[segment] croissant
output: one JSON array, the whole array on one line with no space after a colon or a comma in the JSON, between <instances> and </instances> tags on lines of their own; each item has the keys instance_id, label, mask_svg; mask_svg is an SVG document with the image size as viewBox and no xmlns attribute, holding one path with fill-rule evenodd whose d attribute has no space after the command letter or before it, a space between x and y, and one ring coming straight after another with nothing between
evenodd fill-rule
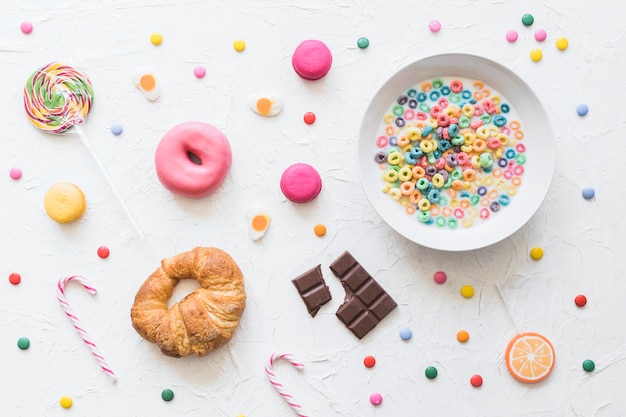
<instances>
[{"instance_id":1,"label":"croissant","mask_svg":"<svg viewBox=\"0 0 626 417\"><path fill-rule=\"evenodd\" d=\"M242 272L232 258L225 252L217 248L197 247L190 251L162 260L160 268L150 275L137 292L131 311L132 324L136 331L145 339L158 345L162 353L168 356L179 357L195 354L199 356L203 356L222 346L232 338L245 307L246 297ZM167 303L173 292L174 288L181 279L196 279L201 286L168 309Z\"/></svg>"}]
</instances>

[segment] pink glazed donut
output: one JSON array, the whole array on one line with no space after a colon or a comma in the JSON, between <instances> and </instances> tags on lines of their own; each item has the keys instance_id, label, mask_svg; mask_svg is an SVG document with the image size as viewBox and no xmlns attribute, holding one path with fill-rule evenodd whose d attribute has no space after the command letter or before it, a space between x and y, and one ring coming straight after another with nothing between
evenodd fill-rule
<instances>
[{"instance_id":1,"label":"pink glazed donut","mask_svg":"<svg viewBox=\"0 0 626 417\"><path fill-rule=\"evenodd\" d=\"M322 42L318 40L305 40L297 47L292 56L292 65L297 74L302 78L309 80L317 80L325 76L331 68L332 62L332 54L328 47Z\"/></svg>"},{"instance_id":2,"label":"pink glazed donut","mask_svg":"<svg viewBox=\"0 0 626 417\"><path fill-rule=\"evenodd\" d=\"M216 190L223 181L231 165L232 157L230 145L224 134L213 126L202 122L186 122L176 126L167 132L158 145L155 154L155 164L158 178L165 188L179 195L192 198L200 198L206 196Z\"/></svg>"}]
</instances>

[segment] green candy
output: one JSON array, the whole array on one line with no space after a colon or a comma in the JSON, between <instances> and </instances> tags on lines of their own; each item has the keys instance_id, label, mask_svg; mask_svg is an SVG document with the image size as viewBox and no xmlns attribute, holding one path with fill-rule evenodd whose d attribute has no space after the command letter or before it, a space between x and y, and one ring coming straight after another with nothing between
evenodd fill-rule
<instances>
[{"instance_id":1,"label":"green candy","mask_svg":"<svg viewBox=\"0 0 626 417\"><path fill-rule=\"evenodd\" d=\"M18 348L22 350L27 350L30 346L30 341L29 339L25 337L20 337L22 338L18 339L17 344Z\"/></svg>"},{"instance_id":2,"label":"green candy","mask_svg":"<svg viewBox=\"0 0 626 417\"><path fill-rule=\"evenodd\" d=\"M591 372L595 369L595 365L594 361L588 359L584 361L582 365L583 369L587 372Z\"/></svg>"},{"instance_id":3,"label":"green candy","mask_svg":"<svg viewBox=\"0 0 626 417\"><path fill-rule=\"evenodd\" d=\"M172 390L170 389L164 389L161 394L162 399L169 402L170 401L174 398L174 394Z\"/></svg>"},{"instance_id":4,"label":"green candy","mask_svg":"<svg viewBox=\"0 0 626 417\"><path fill-rule=\"evenodd\" d=\"M522 22L524 26L531 26L534 22L534 17L530 14L524 14L522 17Z\"/></svg>"},{"instance_id":5,"label":"green candy","mask_svg":"<svg viewBox=\"0 0 626 417\"><path fill-rule=\"evenodd\" d=\"M438 373L437 369L435 367L431 366L430 366L426 368L425 372L425 376L429 379L433 379L437 377Z\"/></svg>"}]
</instances>

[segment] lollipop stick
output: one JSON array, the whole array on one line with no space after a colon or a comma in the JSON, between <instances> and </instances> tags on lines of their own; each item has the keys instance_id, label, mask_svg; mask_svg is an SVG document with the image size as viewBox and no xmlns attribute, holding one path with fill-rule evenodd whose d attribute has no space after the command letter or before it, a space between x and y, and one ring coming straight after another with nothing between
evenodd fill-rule
<instances>
[{"instance_id":1,"label":"lollipop stick","mask_svg":"<svg viewBox=\"0 0 626 417\"><path fill-rule=\"evenodd\" d=\"M127 216L130 221L141 239L144 239L144 236L142 232L134 218L120 194L97 155L93 149L90 145L83 132L81 127L79 125L75 125L73 129L77 134L79 138L88 150L97 164L102 173L115 195Z\"/></svg>"}]
</instances>

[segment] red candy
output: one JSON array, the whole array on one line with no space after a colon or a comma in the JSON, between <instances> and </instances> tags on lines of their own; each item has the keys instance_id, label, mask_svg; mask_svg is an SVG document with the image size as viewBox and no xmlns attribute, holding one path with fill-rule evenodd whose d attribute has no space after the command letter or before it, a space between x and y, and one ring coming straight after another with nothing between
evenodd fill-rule
<instances>
[{"instance_id":1,"label":"red candy","mask_svg":"<svg viewBox=\"0 0 626 417\"><path fill-rule=\"evenodd\" d=\"M306 112L303 118L305 123L310 125L314 123L316 119L316 115L312 112Z\"/></svg>"},{"instance_id":2,"label":"red candy","mask_svg":"<svg viewBox=\"0 0 626 417\"><path fill-rule=\"evenodd\" d=\"M11 273L9 276L9 282L14 285L18 285L21 281L21 275L18 273Z\"/></svg>"},{"instance_id":3,"label":"red candy","mask_svg":"<svg viewBox=\"0 0 626 417\"><path fill-rule=\"evenodd\" d=\"M372 368L375 365L376 361L374 357L372 356L366 356L363 361L364 365L368 368Z\"/></svg>"},{"instance_id":4,"label":"red candy","mask_svg":"<svg viewBox=\"0 0 626 417\"><path fill-rule=\"evenodd\" d=\"M480 375L476 374L477 375L473 375L470 380L471 385L475 387L480 387L483 383L483 379Z\"/></svg>"},{"instance_id":5,"label":"red candy","mask_svg":"<svg viewBox=\"0 0 626 417\"><path fill-rule=\"evenodd\" d=\"M575 303L578 307L582 307L586 305L587 301L587 299L585 295L580 294L575 297Z\"/></svg>"},{"instance_id":6,"label":"red candy","mask_svg":"<svg viewBox=\"0 0 626 417\"><path fill-rule=\"evenodd\" d=\"M102 246L98 248L97 253L100 258L106 258L109 256L110 252L109 248L105 246Z\"/></svg>"}]
</instances>

